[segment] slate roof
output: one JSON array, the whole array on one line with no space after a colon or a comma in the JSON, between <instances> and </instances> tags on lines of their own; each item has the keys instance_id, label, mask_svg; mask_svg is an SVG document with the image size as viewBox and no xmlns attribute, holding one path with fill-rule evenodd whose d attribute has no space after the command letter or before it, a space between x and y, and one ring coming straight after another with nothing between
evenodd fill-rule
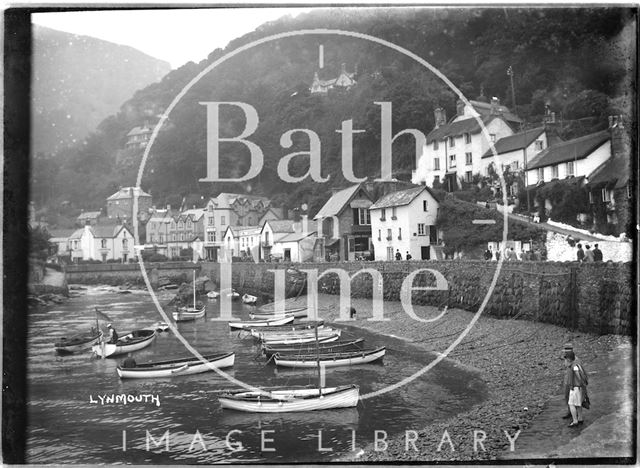
<instances>
[{"instance_id":1,"label":"slate roof","mask_svg":"<svg viewBox=\"0 0 640 468\"><path fill-rule=\"evenodd\" d=\"M315 216L314 221L319 219L337 215L342 212L345 207L353 198L361 187L361 184L357 184L334 193L318 212ZM366 197L370 198L368 193Z\"/></svg>"},{"instance_id":2,"label":"slate roof","mask_svg":"<svg viewBox=\"0 0 640 468\"><path fill-rule=\"evenodd\" d=\"M76 230L70 235L69 239L79 239L81 238L84 231L84 228L81 228Z\"/></svg>"},{"instance_id":3,"label":"slate roof","mask_svg":"<svg viewBox=\"0 0 640 468\"><path fill-rule=\"evenodd\" d=\"M55 229L57 230L52 230L48 231L51 237L51 239L67 239L71 237L76 230L72 229Z\"/></svg>"},{"instance_id":4,"label":"slate roof","mask_svg":"<svg viewBox=\"0 0 640 468\"><path fill-rule=\"evenodd\" d=\"M79 220L90 219L97 218L101 216L101 211L86 211L88 212L83 212L76 218Z\"/></svg>"},{"instance_id":5,"label":"slate roof","mask_svg":"<svg viewBox=\"0 0 640 468\"><path fill-rule=\"evenodd\" d=\"M432 130L426 137L427 143L430 143L436 140L441 141L450 136L460 136L466 133L474 134L481 132L482 128L475 117L470 117L466 119L442 125L439 127ZM495 118L499 118L501 116L493 115L489 115L485 116L481 116L480 119L485 126Z\"/></svg>"},{"instance_id":6,"label":"slate roof","mask_svg":"<svg viewBox=\"0 0 640 468\"><path fill-rule=\"evenodd\" d=\"M261 233L261 226L228 226L227 229L230 229L234 237L239 237L245 235L255 235Z\"/></svg>"},{"instance_id":7,"label":"slate roof","mask_svg":"<svg viewBox=\"0 0 640 468\"><path fill-rule=\"evenodd\" d=\"M296 232L288 234L282 237L274 242L280 243L289 242L298 242L306 238L316 234L315 230L314 232Z\"/></svg>"},{"instance_id":8,"label":"slate roof","mask_svg":"<svg viewBox=\"0 0 640 468\"><path fill-rule=\"evenodd\" d=\"M494 145L497 154L502 154L517 150L526 148L534 141L545 131L544 127L537 128L518 133L499 139ZM493 153L490 148L481 158L487 158L493 156Z\"/></svg>"},{"instance_id":9,"label":"slate roof","mask_svg":"<svg viewBox=\"0 0 640 468\"><path fill-rule=\"evenodd\" d=\"M588 178L589 182L588 183L589 186L600 186L607 185L617 189L625 187L629 182L629 174L631 170L630 161L624 157L616 157L608 160L595 170Z\"/></svg>"},{"instance_id":10,"label":"slate roof","mask_svg":"<svg viewBox=\"0 0 640 468\"><path fill-rule=\"evenodd\" d=\"M491 111L491 103L484 102L475 100L471 100L470 102L475 110L484 117L490 115ZM523 121L518 116L510 112L508 108L502 105L498 105L497 108L501 115L506 121L516 123L520 123Z\"/></svg>"},{"instance_id":11,"label":"slate roof","mask_svg":"<svg viewBox=\"0 0 640 468\"><path fill-rule=\"evenodd\" d=\"M274 233L294 233L294 220L271 220L264 224L266 225L268 223L270 225L271 229Z\"/></svg>"},{"instance_id":12,"label":"slate roof","mask_svg":"<svg viewBox=\"0 0 640 468\"><path fill-rule=\"evenodd\" d=\"M369 208L370 210L379 209L390 207L409 205L417 196L425 190L430 192L427 186L421 186L390 193L382 197Z\"/></svg>"},{"instance_id":13,"label":"slate roof","mask_svg":"<svg viewBox=\"0 0 640 468\"><path fill-rule=\"evenodd\" d=\"M151 195L136 187L124 187L106 199L109 201L114 200L127 199L131 199L136 192L139 197L151 197Z\"/></svg>"},{"instance_id":14,"label":"slate roof","mask_svg":"<svg viewBox=\"0 0 640 468\"><path fill-rule=\"evenodd\" d=\"M574 139L562 142L547 148L541 152L530 161L528 165L528 169L535 169L574 160L584 159L605 143L610 139L610 134L608 130L602 131Z\"/></svg>"},{"instance_id":15,"label":"slate roof","mask_svg":"<svg viewBox=\"0 0 640 468\"><path fill-rule=\"evenodd\" d=\"M131 232L125 226L121 225L98 225L92 226L90 228L94 235L94 237L101 238L113 238L117 236L121 229L126 229L131 235Z\"/></svg>"}]
</instances>

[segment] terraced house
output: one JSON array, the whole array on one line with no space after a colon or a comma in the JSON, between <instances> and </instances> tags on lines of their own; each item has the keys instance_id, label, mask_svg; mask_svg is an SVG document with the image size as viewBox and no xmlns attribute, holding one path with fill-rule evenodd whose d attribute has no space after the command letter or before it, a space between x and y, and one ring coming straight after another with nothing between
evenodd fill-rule
<instances>
[{"instance_id":1,"label":"terraced house","mask_svg":"<svg viewBox=\"0 0 640 468\"><path fill-rule=\"evenodd\" d=\"M86 225L82 228L75 231L69 238L69 249L71 261L76 262L80 260L98 260L104 262L111 260L119 260L124 263L135 256L134 247L134 238L132 233L126 225L118 224L116 225L98 225L94 226Z\"/></svg>"}]
</instances>

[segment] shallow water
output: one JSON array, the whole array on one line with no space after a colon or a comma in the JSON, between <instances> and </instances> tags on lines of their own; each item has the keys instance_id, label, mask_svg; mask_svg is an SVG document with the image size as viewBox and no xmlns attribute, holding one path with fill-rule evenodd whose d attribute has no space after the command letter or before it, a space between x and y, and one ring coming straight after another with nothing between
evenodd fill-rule
<instances>
[{"instance_id":1,"label":"shallow water","mask_svg":"<svg viewBox=\"0 0 640 468\"><path fill-rule=\"evenodd\" d=\"M94 306L109 316L120 334L161 321L146 290L123 295L103 287L90 287L64 304L30 310L28 349L28 438L27 459L29 463L141 463L182 464L242 461L302 462L329 461L352 451L355 443L356 451L374 441L374 431L385 431L389 437L442 420L467 409L484 398L484 387L478 376L444 362L421 377L389 393L361 401L357 408L315 412L261 415L222 410L217 399L218 391L236 386L214 372L162 379L121 381L114 370L122 358L99 360L89 352L68 356L57 356L52 343L63 336L86 330L95 324ZM256 386L316 384L317 370L277 369L258 356L259 349L251 338L240 338L238 332L230 332L227 323L211 320L219 316L218 301L209 300L205 319L178 324L179 331L202 354L231 350L236 353L235 366L227 372L235 378ZM359 384L361 395L394 384L425 366L433 357L400 340L373 334L350 327L343 327L343 338L363 336L367 347L388 346L384 362L359 366L330 369L326 372L326 386L354 383ZM187 356L188 352L173 334L160 333L152 345L135 353L135 359L140 362ZM101 404L100 397L113 394L157 396L161 405L145 402ZM247 319L252 307L234 303L234 317ZM173 295L167 293L159 299L164 305Z\"/></svg>"}]
</instances>

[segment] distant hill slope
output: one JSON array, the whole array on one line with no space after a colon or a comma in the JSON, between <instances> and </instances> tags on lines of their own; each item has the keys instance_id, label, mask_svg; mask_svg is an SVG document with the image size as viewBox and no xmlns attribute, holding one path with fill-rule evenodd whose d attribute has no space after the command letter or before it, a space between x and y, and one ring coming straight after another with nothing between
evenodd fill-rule
<instances>
[{"instance_id":1,"label":"distant hill slope","mask_svg":"<svg viewBox=\"0 0 640 468\"><path fill-rule=\"evenodd\" d=\"M80 36L35 25L33 32L33 58L32 155L42 151L50 153L67 145L80 141L96 128L101 121L118 110L124 102L132 97L135 91L161 79L171 68L168 63L149 56L133 48L85 36Z\"/></svg>"}]
</instances>

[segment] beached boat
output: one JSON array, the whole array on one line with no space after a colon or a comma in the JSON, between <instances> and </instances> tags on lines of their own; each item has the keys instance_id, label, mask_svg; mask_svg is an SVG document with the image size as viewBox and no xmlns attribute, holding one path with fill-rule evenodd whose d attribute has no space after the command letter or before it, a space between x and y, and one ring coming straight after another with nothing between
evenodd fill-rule
<instances>
[{"instance_id":1,"label":"beached boat","mask_svg":"<svg viewBox=\"0 0 640 468\"><path fill-rule=\"evenodd\" d=\"M168 332L170 328L168 324L165 322L157 322L143 329L148 330L154 330L157 332Z\"/></svg>"},{"instance_id":2,"label":"beached boat","mask_svg":"<svg viewBox=\"0 0 640 468\"><path fill-rule=\"evenodd\" d=\"M269 333L274 333L279 334L299 331L297 332L305 331L307 332L313 330L316 326L320 329L324 328L324 320L314 322L305 322L293 324L286 324L278 326L270 326L251 328L250 330L253 336L258 337L257 334L262 333L266 334Z\"/></svg>"},{"instance_id":3,"label":"beached boat","mask_svg":"<svg viewBox=\"0 0 640 468\"><path fill-rule=\"evenodd\" d=\"M206 313L206 305L198 303L195 308L191 306L177 308L172 314L173 317L176 322L191 321L200 318L204 317Z\"/></svg>"},{"instance_id":4,"label":"beached boat","mask_svg":"<svg viewBox=\"0 0 640 468\"><path fill-rule=\"evenodd\" d=\"M235 355L233 352L202 356L207 360L206 364L194 356L178 359L137 364L135 367L117 367L118 376L122 379L129 378L137 379L170 377L196 374L214 370L212 366L219 369L230 367L234 365Z\"/></svg>"},{"instance_id":5,"label":"beached boat","mask_svg":"<svg viewBox=\"0 0 640 468\"><path fill-rule=\"evenodd\" d=\"M263 345L280 345L313 343L318 339L320 343L336 341L340 339L341 330L336 330L338 331L316 338L313 336L306 335L298 336L293 335L289 336L269 337L262 340Z\"/></svg>"},{"instance_id":6,"label":"beached boat","mask_svg":"<svg viewBox=\"0 0 640 468\"><path fill-rule=\"evenodd\" d=\"M288 355L299 355L312 354L319 350L320 354L332 353L357 350L361 349L364 342L364 338L360 338L355 340L345 341L321 342L317 344L270 345L263 345L262 349L264 354L269 357L276 353L281 356Z\"/></svg>"},{"instance_id":7,"label":"beached boat","mask_svg":"<svg viewBox=\"0 0 640 468\"><path fill-rule=\"evenodd\" d=\"M60 354L69 354L90 349L94 344L98 343L103 335L101 331L93 328L91 331L74 335L70 337L63 337L54 343L55 351Z\"/></svg>"},{"instance_id":8,"label":"beached boat","mask_svg":"<svg viewBox=\"0 0 640 468\"><path fill-rule=\"evenodd\" d=\"M296 328L290 329L285 325L282 330L276 330L271 327L267 330L263 330L260 328L253 328L249 331L254 338L261 340L277 337L311 336L315 333L313 329L305 328ZM320 336L326 336L338 330L329 326L321 325L317 326Z\"/></svg>"},{"instance_id":9,"label":"beached boat","mask_svg":"<svg viewBox=\"0 0 640 468\"><path fill-rule=\"evenodd\" d=\"M255 327L263 327L283 325L290 323L294 321L294 316L286 316L280 318L269 320L257 320L247 321L229 322L229 327L232 329L244 329L248 330Z\"/></svg>"},{"instance_id":10,"label":"beached boat","mask_svg":"<svg viewBox=\"0 0 640 468\"><path fill-rule=\"evenodd\" d=\"M267 311L263 311L262 308L259 311L253 312L249 315L253 319L266 319L280 317L283 315L283 313L273 310ZM299 307L297 308L292 308L284 310L284 315L292 315L296 318L301 318L307 316L307 307Z\"/></svg>"},{"instance_id":11,"label":"beached boat","mask_svg":"<svg viewBox=\"0 0 640 468\"><path fill-rule=\"evenodd\" d=\"M222 408L255 413L276 413L313 411L353 407L357 406L359 398L359 387L355 385L349 385L326 388L322 386L322 379L321 370L318 365L318 385L314 388L281 387L254 391L244 391L226 392L218 397ZM318 331L316 327L315 342L319 342Z\"/></svg>"},{"instance_id":12,"label":"beached boat","mask_svg":"<svg viewBox=\"0 0 640 468\"><path fill-rule=\"evenodd\" d=\"M322 338L335 335L340 336L342 330L326 326L320 326L315 332L312 330L301 330L289 332L277 333L272 332L263 334L258 334L257 338L263 342L268 343L282 339L293 338L303 338L307 337L313 339L317 334L318 338Z\"/></svg>"},{"instance_id":13,"label":"beached boat","mask_svg":"<svg viewBox=\"0 0 640 468\"><path fill-rule=\"evenodd\" d=\"M231 298L232 301L238 300L240 298L240 294L233 289L226 288L226 289L220 291L220 294L224 294L227 297Z\"/></svg>"},{"instance_id":14,"label":"beached boat","mask_svg":"<svg viewBox=\"0 0 640 468\"><path fill-rule=\"evenodd\" d=\"M355 385L345 385L345 386L322 388L282 388L260 391L240 391L221 394L219 398L222 408L250 412L278 413L304 411L311 411L353 407L357 406L359 395L359 387Z\"/></svg>"},{"instance_id":15,"label":"beached boat","mask_svg":"<svg viewBox=\"0 0 640 468\"><path fill-rule=\"evenodd\" d=\"M139 330L135 330L124 336L118 339L116 343L99 343L92 346L92 350L100 357L109 357L139 350L151 345L156 336L155 330L143 329Z\"/></svg>"},{"instance_id":16,"label":"beached boat","mask_svg":"<svg viewBox=\"0 0 640 468\"><path fill-rule=\"evenodd\" d=\"M281 355L277 354L274 356L275 364L282 367L307 368L315 368L319 366L326 367L332 367L347 366L370 363L377 361L383 358L386 351L385 347L381 347L375 349L352 351L335 353L321 354L318 356L312 354L302 355Z\"/></svg>"},{"instance_id":17,"label":"beached boat","mask_svg":"<svg viewBox=\"0 0 640 468\"><path fill-rule=\"evenodd\" d=\"M252 295L246 294L245 293L242 297L242 302L245 304L251 305L255 305L257 302L257 297Z\"/></svg>"},{"instance_id":18,"label":"beached boat","mask_svg":"<svg viewBox=\"0 0 640 468\"><path fill-rule=\"evenodd\" d=\"M215 299L219 298L220 294L219 292L215 291L210 291L206 294L209 299Z\"/></svg>"}]
</instances>

